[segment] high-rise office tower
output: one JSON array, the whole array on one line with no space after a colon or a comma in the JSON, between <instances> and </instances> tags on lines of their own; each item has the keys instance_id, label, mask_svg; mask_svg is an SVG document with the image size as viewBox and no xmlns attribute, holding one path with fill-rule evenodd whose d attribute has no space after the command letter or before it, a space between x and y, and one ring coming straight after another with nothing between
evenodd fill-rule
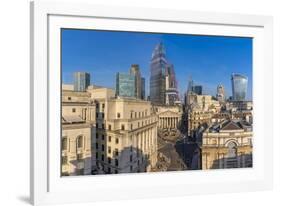
<instances>
[{"instance_id":1,"label":"high-rise office tower","mask_svg":"<svg viewBox=\"0 0 281 206\"><path fill-rule=\"evenodd\" d=\"M85 72L75 72L74 75L74 91L84 92L90 84L90 74Z\"/></svg>"},{"instance_id":2,"label":"high-rise office tower","mask_svg":"<svg viewBox=\"0 0 281 206\"><path fill-rule=\"evenodd\" d=\"M217 92L216 96L219 102L224 102L225 100L225 93L224 86L221 84L220 83L217 87Z\"/></svg>"},{"instance_id":3,"label":"high-rise office tower","mask_svg":"<svg viewBox=\"0 0 281 206\"><path fill-rule=\"evenodd\" d=\"M123 73L119 73L119 71L116 76L116 96L123 97L135 98L135 76L133 75Z\"/></svg>"},{"instance_id":4,"label":"high-rise office tower","mask_svg":"<svg viewBox=\"0 0 281 206\"><path fill-rule=\"evenodd\" d=\"M141 99L142 95L142 82L140 69L138 64L133 64L133 66L132 64L129 72L131 73L129 74L135 76L135 97L139 99Z\"/></svg>"},{"instance_id":5,"label":"high-rise office tower","mask_svg":"<svg viewBox=\"0 0 281 206\"><path fill-rule=\"evenodd\" d=\"M160 104L164 105L165 103L165 71L168 64L167 60L166 59L166 54L164 46L161 42L155 48L153 52L150 67L151 71L150 78L150 101L154 104Z\"/></svg>"},{"instance_id":6,"label":"high-rise office tower","mask_svg":"<svg viewBox=\"0 0 281 206\"><path fill-rule=\"evenodd\" d=\"M232 86L232 97L234 101L244 101L246 99L247 89L248 79L247 77L240 74L232 74L231 78Z\"/></svg>"},{"instance_id":7,"label":"high-rise office tower","mask_svg":"<svg viewBox=\"0 0 281 206\"><path fill-rule=\"evenodd\" d=\"M194 83L193 82L191 74L188 78L188 84L187 93L189 93L193 91L193 87Z\"/></svg>"},{"instance_id":8,"label":"high-rise office tower","mask_svg":"<svg viewBox=\"0 0 281 206\"><path fill-rule=\"evenodd\" d=\"M163 44L159 43L155 48L152 55L150 67L151 70L150 75L150 101L154 104L164 105L167 104L167 99L171 98L170 97L169 95L167 98L167 92L171 93L170 89L177 90L176 80L173 65L169 64L166 58L166 52ZM178 100L178 95L177 98Z\"/></svg>"},{"instance_id":9,"label":"high-rise office tower","mask_svg":"<svg viewBox=\"0 0 281 206\"><path fill-rule=\"evenodd\" d=\"M143 76L141 79L141 99L144 100L145 100L145 79Z\"/></svg>"}]
</instances>

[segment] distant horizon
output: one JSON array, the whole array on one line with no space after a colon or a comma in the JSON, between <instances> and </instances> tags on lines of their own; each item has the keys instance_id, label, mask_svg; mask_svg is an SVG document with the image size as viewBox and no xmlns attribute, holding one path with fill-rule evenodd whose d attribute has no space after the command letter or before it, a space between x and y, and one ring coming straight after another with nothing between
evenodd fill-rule
<instances>
[{"instance_id":1,"label":"distant horizon","mask_svg":"<svg viewBox=\"0 0 281 206\"><path fill-rule=\"evenodd\" d=\"M62 29L62 84L73 84L73 72L86 72L90 74L91 78L91 85L103 86L115 90L115 81L117 72L128 73L132 64L137 64L140 66L141 74L145 79L145 89L146 97L149 96L150 62L152 53L155 46L161 42L165 45L168 62L174 65L180 96L182 98L187 89L189 76L191 76L195 85L202 85L204 94L215 96L218 84L222 84L225 89L227 97L232 96L231 83L231 76L233 72L248 77L248 88L246 100L252 100L252 38L239 37L205 36L182 34L165 34L134 32L111 31Z\"/></svg>"}]
</instances>

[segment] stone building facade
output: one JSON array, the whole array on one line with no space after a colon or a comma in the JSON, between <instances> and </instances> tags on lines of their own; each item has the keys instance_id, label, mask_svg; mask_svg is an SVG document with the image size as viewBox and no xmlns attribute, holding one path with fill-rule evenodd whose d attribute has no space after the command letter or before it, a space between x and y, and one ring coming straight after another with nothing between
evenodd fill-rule
<instances>
[{"instance_id":1,"label":"stone building facade","mask_svg":"<svg viewBox=\"0 0 281 206\"><path fill-rule=\"evenodd\" d=\"M155 110L158 116L158 129L161 130L176 130L180 126L182 118L183 111L181 105L168 106L168 105L166 106L154 106L155 108Z\"/></svg>"},{"instance_id":2,"label":"stone building facade","mask_svg":"<svg viewBox=\"0 0 281 206\"><path fill-rule=\"evenodd\" d=\"M92 145L94 140L95 126L95 118L96 110L95 103L90 100L90 94L83 92L78 92L62 90L62 131L61 140L62 156L61 160L62 164L62 170L61 172L63 176L74 175L87 175L91 174L92 167L95 165L95 158L92 158L92 152L93 154Z\"/></svg>"},{"instance_id":3,"label":"stone building facade","mask_svg":"<svg viewBox=\"0 0 281 206\"><path fill-rule=\"evenodd\" d=\"M225 120L219 123L213 124L204 131L203 134L201 149L201 167L203 170L210 169L235 168L252 167L252 138L253 134L252 129L252 125L244 121Z\"/></svg>"},{"instance_id":4,"label":"stone building facade","mask_svg":"<svg viewBox=\"0 0 281 206\"><path fill-rule=\"evenodd\" d=\"M152 107L150 102L138 99L126 98L114 98L114 91L104 88L88 90L96 105L96 139L95 143L96 157L98 169L103 171L106 173L119 173L142 172L149 171L156 165L157 159L157 116Z\"/></svg>"}]
</instances>

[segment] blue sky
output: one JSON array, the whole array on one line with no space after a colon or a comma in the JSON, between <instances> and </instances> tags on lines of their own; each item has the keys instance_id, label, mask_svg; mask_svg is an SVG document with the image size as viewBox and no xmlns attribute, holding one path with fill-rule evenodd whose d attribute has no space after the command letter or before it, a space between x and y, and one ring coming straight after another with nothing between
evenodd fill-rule
<instances>
[{"instance_id":1,"label":"blue sky","mask_svg":"<svg viewBox=\"0 0 281 206\"><path fill-rule=\"evenodd\" d=\"M136 32L123 32L88 30L82 30L62 29L62 79L63 83L73 83L73 72L78 71L83 71L91 73L91 83L112 88L115 88L115 77L117 72L128 72L131 64L139 64L141 69L142 76L146 78L146 95L148 94L149 88L150 66L150 61L153 49L160 41L164 44L168 61L174 65L177 80L180 93L183 94L186 90L188 82L188 77L191 75L194 82L203 86L203 93L208 94L215 95L217 85L222 83L225 87L227 96L231 96L231 82L230 78L232 73L239 73L248 77L248 86L247 99L252 99L252 38L212 36L144 33Z\"/></svg>"}]
</instances>

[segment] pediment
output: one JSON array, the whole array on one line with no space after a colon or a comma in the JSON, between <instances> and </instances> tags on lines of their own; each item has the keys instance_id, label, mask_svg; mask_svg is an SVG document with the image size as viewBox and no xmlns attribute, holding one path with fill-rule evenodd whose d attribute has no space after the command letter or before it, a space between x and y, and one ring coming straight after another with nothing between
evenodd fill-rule
<instances>
[{"instance_id":1,"label":"pediment","mask_svg":"<svg viewBox=\"0 0 281 206\"><path fill-rule=\"evenodd\" d=\"M180 116L179 115L179 113L172 111L168 111L170 110L159 113L159 116L176 117Z\"/></svg>"}]
</instances>

